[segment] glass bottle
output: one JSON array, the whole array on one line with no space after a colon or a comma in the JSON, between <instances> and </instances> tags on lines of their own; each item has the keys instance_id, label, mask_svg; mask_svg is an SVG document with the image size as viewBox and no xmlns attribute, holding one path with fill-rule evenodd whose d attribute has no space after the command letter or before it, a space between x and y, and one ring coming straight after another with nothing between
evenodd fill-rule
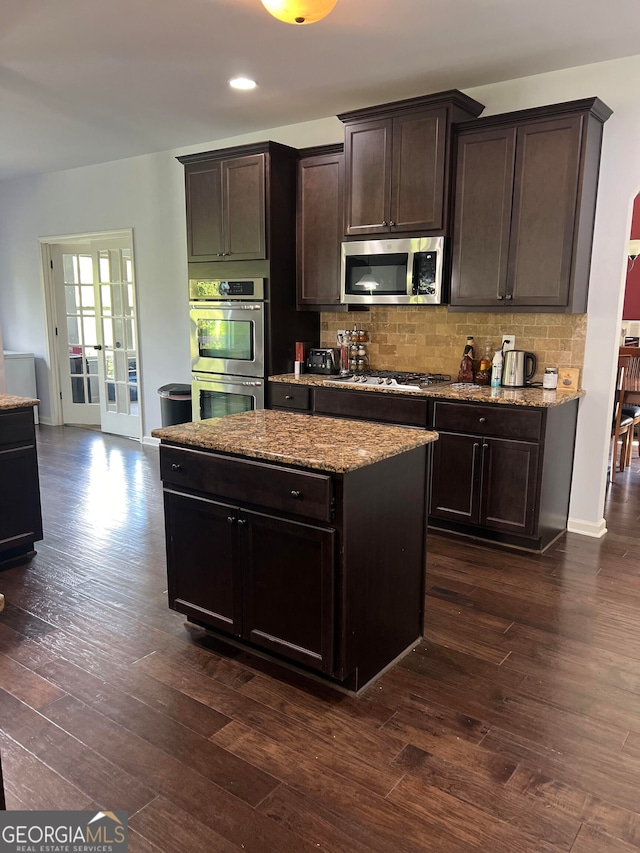
<instances>
[{"instance_id":1,"label":"glass bottle","mask_svg":"<svg viewBox=\"0 0 640 853\"><path fill-rule=\"evenodd\" d=\"M458 375L458 382L465 383L473 383L475 378L474 363L474 354L473 337L469 335L466 340L466 343Z\"/></svg>"},{"instance_id":2,"label":"glass bottle","mask_svg":"<svg viewBox=\"0 0 640 853\"><path fill-rule=\"evenodd\" d=\"M492 347L489 341L485 346L483 355L480 360L479 367L476 373L475 382L479 385L489 385L491 380L492 360Z\"/></svg>"}]
</instances>

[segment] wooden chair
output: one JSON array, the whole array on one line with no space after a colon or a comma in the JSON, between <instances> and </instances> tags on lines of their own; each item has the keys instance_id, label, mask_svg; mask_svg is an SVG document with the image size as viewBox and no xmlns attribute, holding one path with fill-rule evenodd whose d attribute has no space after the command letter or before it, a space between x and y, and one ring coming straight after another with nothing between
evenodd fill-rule
<instances>
[{"instance_id":1,"label":"wooden chair","mask_svg":"<svg viewBox=\"0 0 640 853\"><path fill-rule=\"evenodd\" d=\"M621 355L618 360L612 429L613 448L611 466L611 482L616 483L616 476L618 443L621 442L619 469L622 473L625 469L628 455L628 446L632 438L631 428L633 421L631 417L623 415L623 402L626 389L626 374L630 356Z\"/></svg>"},{"instance_id":2,"label":"wooden chair","mask_svg":"<svg viewBox=\"0 0 640 853\"><path fill-rule=\"evenodd\" d=\"M623 416L631 417L633 421L630 431L630 436L627 446L627 465L630 463L633 443L633 435L640 422L640 347L632 347L628 346L619 348L619 357L629 357L626 365L625 390L623 404ZM640 457L640 440L638 446L638 454Z\"/></svg>"}]
</instances>

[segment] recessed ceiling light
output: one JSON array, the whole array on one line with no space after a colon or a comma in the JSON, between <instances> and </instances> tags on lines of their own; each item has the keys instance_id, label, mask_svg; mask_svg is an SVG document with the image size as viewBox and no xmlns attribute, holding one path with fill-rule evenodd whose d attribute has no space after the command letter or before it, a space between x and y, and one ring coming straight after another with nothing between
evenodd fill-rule
<instances>
[{"instance_id":1,"label":"recessed ceiling light","mask_svg":"<svg viewBox=\"0 0 640 853\"><path fill-rule=\"evenodd\" d=\"M246 77L241 76L229 80L229 85L233 88L243 90L250 90L256 88L257 84L254 80Z\"/></svg>"}]
</instances>

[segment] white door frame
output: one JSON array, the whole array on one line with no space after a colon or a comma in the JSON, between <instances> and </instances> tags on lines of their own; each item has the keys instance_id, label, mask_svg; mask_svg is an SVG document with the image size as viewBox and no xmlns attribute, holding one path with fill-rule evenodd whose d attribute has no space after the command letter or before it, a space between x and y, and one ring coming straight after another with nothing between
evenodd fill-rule
<instances>
[{"instance_id":1,"label":"white door frame","mask_svg":"<svg viewBox=\"0 0 640 853\"><path fill-rule=\"evenodd\" d=\"M133 267L135 272L135 260L133 228L110 231L90 232L38 238L42 264L42 279L45 313L45 331L46 345L49 367L49 390L51 405L51 425L62 425L64 421L61 393L60 364L56 342L56 331L57 323L54 279L52 265L51 244L65 244L91 243L100 238L129 238L131 246ZM140 434L137 438L141 441L144 435L143 414L143 398L137 290L137 278L134 271L134 319L137 345L138 391Z\"/></svg>"}]
</instances>

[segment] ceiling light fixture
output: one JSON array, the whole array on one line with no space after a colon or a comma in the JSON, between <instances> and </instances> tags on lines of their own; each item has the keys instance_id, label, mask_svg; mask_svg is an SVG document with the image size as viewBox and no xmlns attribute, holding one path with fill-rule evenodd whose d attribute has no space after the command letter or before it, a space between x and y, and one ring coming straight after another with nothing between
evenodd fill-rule
<instances>
[{"instance_id":1,"label":"ceiling light fixture","mask_svg":"<svg viewBox=\"0 0 640 853\"><path fill-rule=\"evenodd\" d=\"M316 22L327 16L336 4L337 0L260 0L266 9L277 19L290 24L307 24Z\"/></svg>"},{"instance_id":2,"label":"ceiling light fixture","mask_svg":"<svg viewBox=\"0 0 640 853\"><path fill-rule=\"evenodd\" d=\"M251 90L256 88L257 84L254 80L249 78L240 76L229 80L229 85L233 88L241 90Z\"/></svg>"}]
</instances>

